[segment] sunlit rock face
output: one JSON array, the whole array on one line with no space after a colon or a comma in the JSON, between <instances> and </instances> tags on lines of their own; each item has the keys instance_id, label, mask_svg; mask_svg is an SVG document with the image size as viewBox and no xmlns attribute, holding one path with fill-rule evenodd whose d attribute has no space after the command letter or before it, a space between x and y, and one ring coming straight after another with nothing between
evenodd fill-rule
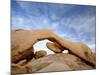
<instances>
[{"instance_id":1,"label":"sunlit rock face","mask_svg":"<svg viewBox=\"0 0 100 75\"><path fill-rule=\"evenodd\" d=\"M46 30L15 30L11 31L12 34L11 39L12 44L11 51L11 56L12 72L13 74L24 73L29 73L46 72L61 71L78 70L94 69L96 65L96 58L95 53L93 53L89 47L85 44L81 42L74 42L70 40L67 40L62 38L50 31ZM47 40L44 39L49 39ZM45 41L40 41L43 40ZM47 41L49 40L50 40L51 41ZM41 45L43 46L40 46Z\"/></svg>"}]
</instances>

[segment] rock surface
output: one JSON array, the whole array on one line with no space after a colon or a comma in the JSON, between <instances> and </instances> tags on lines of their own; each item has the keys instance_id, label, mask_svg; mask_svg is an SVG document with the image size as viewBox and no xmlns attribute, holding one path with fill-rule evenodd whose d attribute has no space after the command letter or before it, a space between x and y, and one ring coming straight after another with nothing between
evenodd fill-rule
<instances>
[{"instance_id":1,"label":"rock surface","mask_svg":"<svg viewBox=\"0 0 100 75\"><path fill-rule=\"evenodd\" d=\"M11 71L12 75L13 75L25 73L27 73L27 69L23 66L21 66L17 64L13 64L11 65L11 69L12 73Z\"/></svg>"},{"instance_id":2,"label":"rock surface","mask_svg":"<svg viewBox=\"0 0 100 75\"><path fill-rule=\"evenodd\" d=\"M96 64L96 57L95 55L89 47L84 44L80 42L74 42L67 40L64 39L58 36L52 32L47 30L12 30L11 35L12 33L11 38L11 50L12 48L11 52L12 64L16 64L17 65L12 65L12 72L15 73L29 73L40 72L44 72L59 71L62 70L60 71L74 70L87 69L91 69L95 68ZM45 40L43 39L47 39L53 42L51 45L51 43L47 44L47 47L57 54L50 55L45 56L46 55L47 54L43 52L43 56L44 56L46 57L39 58L40 57L40 56L39 55L41 55L41 52L40 53L37 58L39 59L35 59L35 57L34 48L33 50L33 45L37 42L41 40ZM60 53L64 50L69 50L67 51L71 54L68 54ZM61 67L60 69L58 68L56 68L56 66ZM24 65L22 64L23 62L24 64ZM63 66L67 65L66 66L66 67ZM54 70L51 70L52 69Z\"/></svg>"},{"instance_id":3,"label":"rock surface","mask_svg":"<svg viewBox=\"0 0 100 75\"><path fill-rule=\"evenodd\" d=\"M59 48L55 43L47 43L46 46L47 44L47 48L51 50L55 53L62 53L63 49Z\"/></svg>"},{"instance_id":4,"label":"rock surface","mask_svg":"<svg viewBox=\"0 0 100 75\"><path fill-rule=\"evenodd\" d=\"M39 50L41 51L37 51L35 54L35 58L37 58L35 59L43 57L47 55L47 52L43 50Z\"/></svg>"},{"instance_id":5,"label":"rock surface","mask_svg":"<svg viewBox=\"0 0 100 75\"><path fill-rule=\"evenodd\" d=\"M54 62L52 63L46 67L45 67L42 69L38 71L35 72L55 72L64 71L68 71L72 70L68 65L58 62ZM59 68L58 69L58 67L59 67Z\"/></svg>"},{"instance_id":6,"label":"rock surface","mask_svg":"<svg viewBox=\"0 0 100 75\"><path fill-rule=\"evenodd\" d=\"M58 54L54 54L48 55L44 57L34 60L28 63L24 66L22 66L22 68L25 67L24 68L22 72L18 71L20 72L18 73L23 73L24 70L24 72L27 73L31 73L44 72L48 72L63 71L67 71L71 70L69 71L76 70L80 70L93 69L93 67L92 67L89 65L88 65L83 61L79 58L74 55L71 54L59 53ZM28 68L28 70L26 69ZM27 70L27 72L25 72L26 71Z\"/></svg>"}]
</instances>

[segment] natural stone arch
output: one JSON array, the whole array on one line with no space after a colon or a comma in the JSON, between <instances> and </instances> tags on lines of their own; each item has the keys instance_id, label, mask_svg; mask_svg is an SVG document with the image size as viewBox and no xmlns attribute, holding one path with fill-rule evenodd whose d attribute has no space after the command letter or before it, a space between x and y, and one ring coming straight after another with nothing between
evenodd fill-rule
<instances>
[{"instance_id":1,"label":"natural stone arch","mask_svg":"<svg viewBox=\"0 0 100 75\"><path fill-rule=\"evenodd\" d=\"M29 30L31 31L27 30L23 31L25 30L21 30L17 31L12 31L12 44L14 45L11 45L16 47L12 47L12 62L15 62L23 58L23 56L27 55L28 56L31 52L32 54L31 50L33 45L34 44L39 41L42 40L47 39L55 43L55 44L59 44L62 48L70 50L69 51L69 52L79 57L83 60L87 62L92 65L95 65L96 64L95 59L95 55L96 54L92 53L91 49L84 44L82 43L76 42L72 42L68 40L63 39L60 37L56 35L50 31L46 30Z\"/></svg>"}]
</instances>

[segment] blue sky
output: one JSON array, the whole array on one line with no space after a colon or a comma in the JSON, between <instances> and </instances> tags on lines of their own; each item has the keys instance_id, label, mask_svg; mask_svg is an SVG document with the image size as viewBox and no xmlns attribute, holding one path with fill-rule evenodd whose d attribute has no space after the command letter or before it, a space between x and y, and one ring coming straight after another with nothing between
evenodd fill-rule
<instances>
[{"instance_id":1,"label":"blue sky","mask_svg":"<svg viewBox=\"0 0 100 75\"><path fill-rule=\"evenodd\" d=\"M96 18L96 8L95 6L81 5L64 4L47 3L32 2L16 1L12 1L12 19L11 28L14 29L29 29L27 30L34 29L47 29L52 31L58 35L66 39L70 39L74 41L81 41L85 43L92 49L95 51L95 34Z\"/></svg>"}]
</instances>

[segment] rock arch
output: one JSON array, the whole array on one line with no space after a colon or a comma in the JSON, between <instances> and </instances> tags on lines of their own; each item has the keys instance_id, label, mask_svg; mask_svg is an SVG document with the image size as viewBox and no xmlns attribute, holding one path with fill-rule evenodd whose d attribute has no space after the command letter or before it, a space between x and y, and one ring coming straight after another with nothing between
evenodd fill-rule
<instances>
[{"instance_id":1,"label":"rock arch","mask_svg":"<svg viewBox=\"0 0 100 75\"><path fill-rule=\"evenodd\" d=\"M34 44L39 41L42 40L47 39L51 41L56 44L57 44L63 48L63 49L60 50L66 49L70 51L69 52L77 56L83 60L87 62L93 66L95 66L96 62L95 54L93 53L92 52L90 48L84 44L79 42L74 42L67 40L64 39L58 36L52 32L47 30L17 30L19 31L14 32L16 31L12 31L11 39L12 45L12 53L11 51L12 62L14 63L18 62L18 61L26 58L30 56L30 54L34 56L34 52L31 50L33 46L33 44Z\"/></svg>"}]
</instances>

